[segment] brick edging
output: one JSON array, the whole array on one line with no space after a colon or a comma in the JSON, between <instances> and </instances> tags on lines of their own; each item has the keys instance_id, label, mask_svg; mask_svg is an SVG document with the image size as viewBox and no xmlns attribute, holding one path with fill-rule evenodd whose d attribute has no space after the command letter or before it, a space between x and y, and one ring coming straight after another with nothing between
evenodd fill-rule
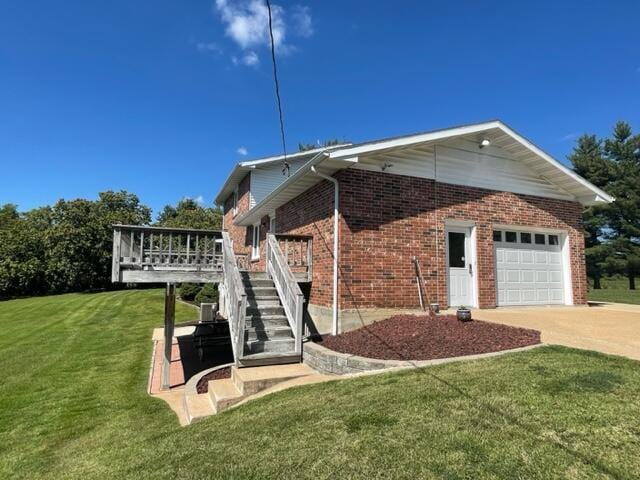
<instances>
[{"instance_id":1,"label":"brick edging","mask_svg":"<svg viewBox=\"0 0 640 480\"><path fill-rule=\"evenodd\" d=\"M426 360L412 361L390 360L375 359L333 351L314 342L306 342L303 347L303 361L314 369L324 373L339 375L359 374L381 370L416 368L459 361L481 359L533 349L544 345L543 343L511 349L472 355Z\"/></svg>"}]
</instances>

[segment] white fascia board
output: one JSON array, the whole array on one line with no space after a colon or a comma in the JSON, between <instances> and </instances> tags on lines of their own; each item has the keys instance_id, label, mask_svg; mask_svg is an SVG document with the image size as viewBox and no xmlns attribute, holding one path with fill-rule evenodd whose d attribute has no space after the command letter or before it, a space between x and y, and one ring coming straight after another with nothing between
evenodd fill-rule
<instances>
[{"instance_id":1,"label":"white fascia board","mask_svg":"<svg viewBox=\"0 0 640 480\"><path fill-rule=\"evenodd\" d=\"M563 173L594 193L596 197L607 203L611 203L615 200L614 198L559 162L554 158L545 152L525 138L501 122L497 122L499 123L498 127L504 132L512 137L522 145L530 150L537 155L545 160Z\"/></svg>"},{"instance_id":2,"label":"white fascia board","mask_svg":"<svg viewBox=\"0 0 640 480\"><path fill-rule=\"evenodd\" d=\"M350 143L346 143L328 147L322 147L286 155L286 159L296 159L301 158L307 156L313 156L318 153L325 151L329 148L333 149L348 146L350 145ZM281 162L285 159L285 155L277 155L279 156L274 156L262 158L240 162L240 166L256 166L265 164Z\"/></svg>"},{"instance_id":3,"label":"white fascia board","mask_svg":"<svg viewBox=\"0 0 640 480\"><path fill-rule=\"evenodd\" d=\"M435 141L457 136L472 134L499 127L502 122L496 121L487 122L441 130L376 142L367 143L362 145L338 149L329 153L329 158L336 159L346 157L357 156L366 153L370 153L381 150L407 146L415 144Z\"/></svg>"}]
</instances>

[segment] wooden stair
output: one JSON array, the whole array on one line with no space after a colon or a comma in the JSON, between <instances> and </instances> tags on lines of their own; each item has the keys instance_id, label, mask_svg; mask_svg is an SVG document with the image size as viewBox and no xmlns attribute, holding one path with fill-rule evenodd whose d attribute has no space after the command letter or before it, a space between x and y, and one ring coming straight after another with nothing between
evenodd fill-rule
<instances>
[{"instance_id":1,"label":"wooden stair","mask_svg":"<svg viewBox=\"0 0 640 480\"><path fill-rule=\"evenodd\" d=\"M247 294L247 303L244 338L244 354L240 361L241 366L250 366L267 365L300 362L300 355L295 353L295 339L279 297L274 283L265 272L241 272L244 287Z\"/></svg>"}]
</instances>

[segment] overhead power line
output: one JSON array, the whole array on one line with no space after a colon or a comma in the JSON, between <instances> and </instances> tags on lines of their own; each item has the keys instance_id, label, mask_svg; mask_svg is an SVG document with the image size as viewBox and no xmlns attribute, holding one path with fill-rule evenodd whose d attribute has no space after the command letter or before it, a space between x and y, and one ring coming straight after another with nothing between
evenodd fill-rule
<instances>
[{"instance_id":1,"label":"overhead power line","mask_svg":"<svg viewBox=\"0 0 640 480\"><path fill-rule=\"evenodd\" d=\"M289 176L290 170L289 164L287 161L287 154L285 133L283 117L282 106L279 83L277 71L277 67L274 38L273 34L272 15L271 5L269 0L266 0L266 3L268 11L268 22L271 47L271 55L275 88L276 97L279 116L280 129L283 152L283 170L282 168L283 175Z\"/></svg>"}]
</instances>

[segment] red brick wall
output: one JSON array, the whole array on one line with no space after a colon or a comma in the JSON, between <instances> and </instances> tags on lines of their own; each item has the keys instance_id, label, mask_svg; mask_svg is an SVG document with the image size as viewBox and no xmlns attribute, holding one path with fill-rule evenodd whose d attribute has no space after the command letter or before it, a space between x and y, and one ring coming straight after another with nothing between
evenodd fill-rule
<instances>
[{"instance_id":1,"label":"red brick wall","mask_svg":"<svg viewBox=\"0 0 640 480\"><path fill-rule=\"evenodd\" d=\"M233 242L234 251L237 253L250 255L252 240L252 233L251 228L237 226L233 224L234 218L247 212L250 208L250 172L241 181L238 186L238 196L237 213L234 217L233 210L233 193L225 200L223 209L224 215L224 229L229 232L230 237Z\"/></svg>"},{"instance_id":2,"label":"red brick wall","mask_svg":"<svg viewBox=\"0 0 640 480\"><path fill-rule=\"evenodd\" d=\"M340 309L384 307L391 308L409 308L419 306L412 256L418 256L431 300L447 305L445 241L445 219L474 221L476 229L478 258L476 264L479 281L479 303L482 308L496 307L495 267L492 234L493 224L502 224L568 230L569 236L574 304L586 303L586 275L584 259L584 240L581 221L582 206L578 203L441 183L437 185L437 200L435 194L435 182L427 179L358 170L343 170L334 175L340 182ZM314 272L310 303L327 306L331 305L332 269L332 236L333 186L326 180L279 208L277 214L278 232L314 235Z\"/></svg>"},{"instance_id":3,"label":"red brick wall","mask_svg":"<svg viewBox=\"0 0 640 480\"><path fill-rule=\"evenodd\" d=\"M313 236L313 279L310 294L309 302L318 305L332 305L333 245L333 212L334 188L331 182L323 180L276 210L276 233L286 233Z\"/></svg>"}]
</instances>

